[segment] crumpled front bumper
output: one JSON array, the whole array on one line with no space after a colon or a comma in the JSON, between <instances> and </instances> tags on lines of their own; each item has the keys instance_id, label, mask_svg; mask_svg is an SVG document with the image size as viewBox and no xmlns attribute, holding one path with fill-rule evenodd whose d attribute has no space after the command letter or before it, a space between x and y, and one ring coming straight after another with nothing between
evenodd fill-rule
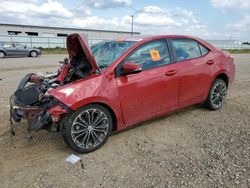
<instances>
[{"instance_id":1,"label":"crumpled front bumper","mask_svg":"<svg viewBox=\"0 0 250 188\"><path fill-rule=\"evenodd\" d=\"M55 99L49 99L52 101L46 105L42 107L36 106L23 106L22 104L18 103L18 101L15 95L12 95L10 99L10 116L13 121L18 122L19 122L23 119L27 119L29 123L29 130L33 131L37 131L41 129L49 126L50 124L59 122L61 115L64 114L71 112L71 109L70 109L65 105Z\"/></svg>"},{"instance_id":2,"label":"crumpled front bumper","mask_svg":"<svg viewBox=\"0 0 250 188\"><path fill-rule=\"evenodd\" d=\"M60 119L60 116L65 113L68 113L71 109L61 102L52 96L42 96L39 90L39 86L36 84L26 86L29 80L30 75L26 75L20 83L18 88L10 98L10 116L11 120L15 122L19 122L23 119L27 119L29 124L29 130L33 131L37 131L43 128L46 128L53 123L57 123Z\"/></svg>"},{"instance_id":3,"label":"crumpled front bumper","mask_svg":"<svg viewBox=\"0 0 250 188\"><path fill-rule=\"evenodd\" d=\"M35 131L39 130L43 127L51 122L51 115L48 111L43 109L42 107L36 106L24 106L20 103L18 101L16 96L14 95L12 95L10 99L10 117L13 121L18 122L19 122L23 119L27 119L29 123L29 130L33 130Z\"/></svg>"},{"instance_id":4,"label":"crumpled front bumper","mask_svg":"<svg viewBox=\"0 0 250 188\"><path fill-rule=\"evenodd\" d=\"M23 109L22 109L20 104L18 104L17 100L15 95L12 95L10 98L10 117L16 122L20 122L23 117L24 117L24 113Z\"/></svg>"}]
</instances>

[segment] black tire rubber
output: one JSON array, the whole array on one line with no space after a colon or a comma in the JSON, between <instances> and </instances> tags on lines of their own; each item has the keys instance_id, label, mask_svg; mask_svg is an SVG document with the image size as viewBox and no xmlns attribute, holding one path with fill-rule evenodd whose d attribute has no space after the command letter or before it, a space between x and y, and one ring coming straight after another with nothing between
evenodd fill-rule
<instances>
[{"instance_id":1,"label":"black tire rubber","mask_svg":"<svg viewBox=\"0 0 250 188\"><path fill-rule=\"evenodd\" d=\"M87 153L92 152L98 149L99 148L106 142L112 131L113 124L113 120L110 112L104 106L96 104L90 104L88 105L87 105L78 109L78 110L71 114L67 115L64 119L62 123L62 135L65 143L74 151L78 153ZM71 128L76 117L83 111L89 109L91 109L94 108L102 111L107 117L109 123L108 132L105 136L105 138L95 147L90 148L86 149L81 148L75 144L72 138L71 133Z\"/></svg>"},{"instance_id":2,"label":"black tire rubber","mask_svg":"<svg viewBox=\"0 0 250 188\"><path fill-rule=\"evenodd\" d=\"M212 99L212 93L215 87L219 82L225 85L226 89L226 93L227 91L227 85L225 81L219 78L216 78L213 83L209 91L208 96L205 102L204 101L204 106L209 109L213 110L217 110L221 108L223 105L225 101L225 98L222 104L220 104L222 105L218 107L213 104ZM225 97L226 99L226 96Z\"/></svg>"}]
</instances>

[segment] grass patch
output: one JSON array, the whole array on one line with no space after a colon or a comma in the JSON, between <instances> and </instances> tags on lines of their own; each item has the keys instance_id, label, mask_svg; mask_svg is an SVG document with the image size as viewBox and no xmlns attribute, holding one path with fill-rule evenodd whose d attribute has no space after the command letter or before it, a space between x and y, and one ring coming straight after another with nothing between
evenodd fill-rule
<instances>
[{"instance_id":1,"label":"grass patch","mask_svg":"<svg viewBox=\"0 0 250 188\"><path fill-rule=\"evenodd\" d=\"M68 53L66 48L39 48L41 49L43 54L67 54Z\"/></svg>"},{"instance_id":2,"label":"grass patch","mask_svg":"<svg viewBox=\"0 0 250 188\"><path fill-rule=\"evenodd\" d=\"M223 50L226 51L232 54L249 54L250 53L250 49L233 49L229 50Z\"/></svg>"}]
</instances>

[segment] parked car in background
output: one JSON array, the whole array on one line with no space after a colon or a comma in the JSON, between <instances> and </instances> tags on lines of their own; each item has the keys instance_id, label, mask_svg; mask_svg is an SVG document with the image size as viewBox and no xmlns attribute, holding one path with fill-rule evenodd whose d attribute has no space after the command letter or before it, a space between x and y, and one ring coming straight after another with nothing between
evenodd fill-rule
<instances>
[{"instance_id":1,"label":"parked car in background","mask_svg":"<svg viewBox=\"0 0 250 188\"><path fill-rule=\"evenodd\" d=\"M201 39L185 36L175 35L157 36L104 41L89 47L85 36L77 34L70 34L67 39L67 46L70 58L61 63L61 68L53 74L42 76L31 73L26 75L21 81L16 91L11 98L10 104L11 119L18 123L24 118L29 120L29 131L37 131L43 129L50 131L61 131L66 144L75 151L81 153L86 153L96 150L104 144L112 131L119 131L141 122L163 115L194 104L202 104L213 111L221 108L226 100L227 90L234 80L235 66L231 55L216 48Z\"/></svg>"},{"instance_id":2,"label":"parked car in background","mask_svg":"<svg viewBox=\"0 0 250 188\"><path fill-rule=\"evenodd\" d=\"M40 49L34 48L30 48L25 45L21 44L22 43L5 42L0 42L0 58L8 57L13 56L24 56L33 57L37 57L37 56L42 54L42 51Z\"/></svg>"}]
</instances>

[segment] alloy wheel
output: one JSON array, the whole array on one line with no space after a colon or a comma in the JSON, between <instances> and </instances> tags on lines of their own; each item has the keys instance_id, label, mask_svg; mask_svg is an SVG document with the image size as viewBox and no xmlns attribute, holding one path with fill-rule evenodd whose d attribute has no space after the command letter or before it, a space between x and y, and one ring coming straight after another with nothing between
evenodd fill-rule
<instances>
[{"instance_id":1,"label":"alloy wheel","mask_svg":"<svg viewBox=\"0 0 250 188\"><path fill-rule=\"evenodd\" d=\"M31 57L36 57L37 56L37 52L33 51L31 53Z\"/></svg>"},{"instance_id":2,"label":"alloy wheel","mask_svg":"<svg viewBox=\"0 0 250 188\"><path fill-rule=\"evenodd\" d=\"M0 52L0 58L4 58L5 56L6 55L2 52Z\"/></svg>"},{"instance_id":3,"label":"alloy wheel","mask_svg":"<svg viewBox=\"0 0 250 188\"><path fill-rule=\"evenodd\" d=\"M214 87L214 89L212 91L212 101L213 105L217 107L217 108L222 106L224 102L226 96L227 90L227 89L226 85L222 82L218 82Z\"/></svg>"},{"instance_id":4,"label":"alloy wheel","mask_svg":"<svg viewBox=\"0 0 250 188\"><path fill-rule=\"evenodd\" d=\"M101 144L105 138L109 131L109 122L107 117L101 110L97 109L87 109L79 114L75 119L72 125L71 130L71 136L74 143L79 147L83 149L89 149L97 146Z\"/></svg>"}]
</instances>

